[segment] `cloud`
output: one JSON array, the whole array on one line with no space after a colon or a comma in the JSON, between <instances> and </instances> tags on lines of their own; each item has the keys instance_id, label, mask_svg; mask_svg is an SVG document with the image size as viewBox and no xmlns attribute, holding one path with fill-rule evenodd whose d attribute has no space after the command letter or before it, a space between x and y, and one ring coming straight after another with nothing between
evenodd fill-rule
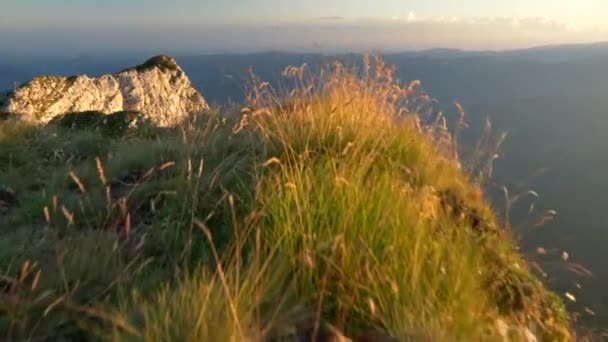
<instances>
[{"instance_id":1,"label":"cloud","mask_svg":"<svg viewBox=\"0 0 608 342\"><path fill-rule=\"evenodd\" d=\"M445 47L467 49L501 49L522 48L538 45L573 43L581 43L608 40L608 31L582 28L573 23L541 16L537 17L419 17L413 12L407 12L402 15L389 18L346 18L340 21L319 21L311 26L309 22L304 25L294 24L284 31L300 32L300 38L315 36L318 45L351 50L389 50L422 49L438 47Z\"/></svg>"},{"instance_id":2,"label":"cloud","mask_svg":"<svg viewBox=\"0 0 608 342\"><path fill-rule=\"evenodd\" d=\"M345 17L339 16L328 16L324 17L319 17L318 20L325 21L341 21L345 19Z\"/></svg>"},{"instance_id":3,"label":"cloud","mask_svg":"<svg viewBox=\"0 0 608 342\"><path fill-rule=\"evenodd\" d=\"M181 53L240 52L271 50L281 50L323 52L397 51L434 48L451 48L485 50L500 50L554 44L581 43L608 40L608 31L580 28L573 24L544 17L422 17L410 11L393 18L353 18L334 16L276 22L229 24L199 24L190 26L142 28L112 28L81 30L64 29L42 34L36 30L12 34L0 35L0 46L4 46L7 50L34 47L62 51L120 49L131 49L135 46L151 50L177 51Z\"/></svg>"},{"instance_id":4,"label":"cloud","mask_svg":"<svg viewBox=\"0 0 608 342\"><path fill-rule=\"evenodd\" d=\"M575 23L556 20L546 17L472 17L464 18L452 16L453 17L438 17L420 18L416 16L414 12L409 12L405 18L398 16L394 16L392 21L397 21L405 25L423 25L439 27L447 25L452 25L452 27L463 26L491 27L497 29L545 30L582 31ZM361 18L357 20L359 23L380 24L385 20L374 18Z\"/></svg>"},{"instance_id":5,"label":"cloud","mask_svg":"<svg viewBox=\"0 0 608 342\"><path fill-rule=\"evenodd\" d=\"M394 21L400 21L413 22L417 20L417 18L414 12L410 11L404 16L397 15L392 17L391 19Z\"/></svg>"},{"instance_id":6,"label":"cloud","mask_svg":"<svg viewBox=\"0 0 608 342\"><path fill-rule=\"evenodd\" d=\"M548 30L578 31L582 30L574 23L570 22L560 21L551 19L547 17L531 17L529 18L513 18L511 23L516 27L525 29Z\"/></svg>"}]
</instances>

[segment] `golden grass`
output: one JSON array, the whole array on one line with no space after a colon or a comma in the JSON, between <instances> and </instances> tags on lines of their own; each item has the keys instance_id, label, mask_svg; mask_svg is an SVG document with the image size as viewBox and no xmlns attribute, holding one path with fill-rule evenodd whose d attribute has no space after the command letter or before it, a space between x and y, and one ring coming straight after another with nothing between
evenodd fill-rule
<instances>
[{"instance_id":1,"label":"golden grass","mask_svg":"<svg viewBox=\"0 0 608 342\"><path fill-rule=\"evenodd\" d=\"M529 325L541 340L569 340L569 324L561 302L546 290L530 272L507 230L503 230L484 198L480 184L490 172L495 151L478 146L474 166L461 165L458 142L443 116L431 114L432 99L420 89L420 81L402 87L394 77L394 71L380 59L366 59L362 70L350 69L338 64L314 74L305 66L287 68L283 74L294 87L284 93L255 78L245 106L232 116L199 117L150 141L134 136L110 146L107 154L88 158L62 171L61 185L68 179L75 188L46 198L36 214L45 219L49 235L38 240L42 251L57 249L86 260L104 260L103 275L93 261L89 268L61 259L62 280L48 278L56 268L41 262L35 288L51 291L47 299L0 306L0 327L9 326L8 338L20 338L35 326L33 336L79 336L94 328L101 337L116 340L163 340L262 341L271 338L299 338L391 336L407 340L498 340L497 322L503 322L523 334ZM17 253L42 260L41 254L25 247ZM456 130L465 128L462 107ZM105 284L101 292L93 286L93 280ZM103 241L103 249L93 248L96 239ZM20 290L20 296L39 292ZM10 303L5 297L0 297L0 304Z\"/></svg>"}]
</instances>

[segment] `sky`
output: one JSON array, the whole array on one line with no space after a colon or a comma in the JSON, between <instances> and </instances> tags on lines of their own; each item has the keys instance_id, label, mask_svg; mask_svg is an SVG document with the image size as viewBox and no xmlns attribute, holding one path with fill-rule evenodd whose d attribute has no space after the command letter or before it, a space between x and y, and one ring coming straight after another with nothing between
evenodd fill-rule
<instances>
[{"instance_id":1,"label":"sky","mask_svg":"<svg viewBox=\"0 0 608 342\"><path fill-rule=\"evenodd\" d=\"M159 50L186 52L245 52L263 50L292 50L318 52L384 50L392 51L437 48L455 48L477 50L497 50L521 48L539 45L608 41L608 0L513 0L505 1L483 0L235 0L9 0L0 6L0 51L33 53L48 52L63 52Z\"/></svg>"}]
</instances>

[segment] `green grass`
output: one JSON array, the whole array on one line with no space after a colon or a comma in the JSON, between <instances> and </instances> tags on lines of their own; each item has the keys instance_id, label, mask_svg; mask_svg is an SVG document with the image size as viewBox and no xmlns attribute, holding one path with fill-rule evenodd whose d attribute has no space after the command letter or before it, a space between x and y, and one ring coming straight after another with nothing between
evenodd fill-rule
<instances>
[{"instance_id":1,"label":"green grass","mask_svg":"<svg viewBox=\"0 0 608 342\"><path fill-rule=\"evenodd\" d=\"M295 91L279 97L265 84L256 85L245 108L235 113L203 113L172 129L136 128L116 137L94 130L62 129L53 124L36 128L11 119L0 123L0 189L13 194L20 202L0 216L0 335L5 340L84 339L151 341L165 340L254 341L343 335L356 340L370 335L395 337L404 340L498 340L497 319L515 327L529 327L543 340L570 340L569 323L562 303L533 276L508 231L502 228L484 199L480 186L460 168L454 152L455 142L441 134L443 127L416 115L416 87L402 88L393 81L391 72L380 63L357 76L339 67L318 77L292 67L285 75L297 77Z\"/></svg>"},{"instance_id":2,"label":"green grass","mask_svg":"<svg viewBox=\"0 0 608 342\"><path fill-rule=\"evenodd\" d=\"M172 57L164 55L160 55L151 58L142 64L132 68L121 71L124 72L134 70L140 72L144 72L150 70L154 68L158 68L162 71L179 71L180 69L176 62Z\"/></svg>"}]
</instances>

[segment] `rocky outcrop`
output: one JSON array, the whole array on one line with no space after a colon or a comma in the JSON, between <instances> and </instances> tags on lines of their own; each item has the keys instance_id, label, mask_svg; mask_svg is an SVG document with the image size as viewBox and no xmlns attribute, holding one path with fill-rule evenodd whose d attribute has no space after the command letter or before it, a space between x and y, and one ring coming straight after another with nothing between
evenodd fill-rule
<instances>
[{"instance_id":1,"label":"rocky outcrop","mask_svg":"<svg viewBox=\"0 0 608 342\"><path fill-rule=\"evenodd\" d=\"M0 99L0 111L22 114L24 118L31 119L37 122L46 123L58 116L66 113L94 111L108 114L123 111L134 111L142 113L151 122L159 126L169 126L180 122L188 113L199 112L208 108L206 101L193 87L189 79L173 58L166 56L157 56L140 65L115 74L93 78L83 75L69 77L47 76L37 77L14 91L5 95L4 99Z\"/></svg>"}]
</instances>

